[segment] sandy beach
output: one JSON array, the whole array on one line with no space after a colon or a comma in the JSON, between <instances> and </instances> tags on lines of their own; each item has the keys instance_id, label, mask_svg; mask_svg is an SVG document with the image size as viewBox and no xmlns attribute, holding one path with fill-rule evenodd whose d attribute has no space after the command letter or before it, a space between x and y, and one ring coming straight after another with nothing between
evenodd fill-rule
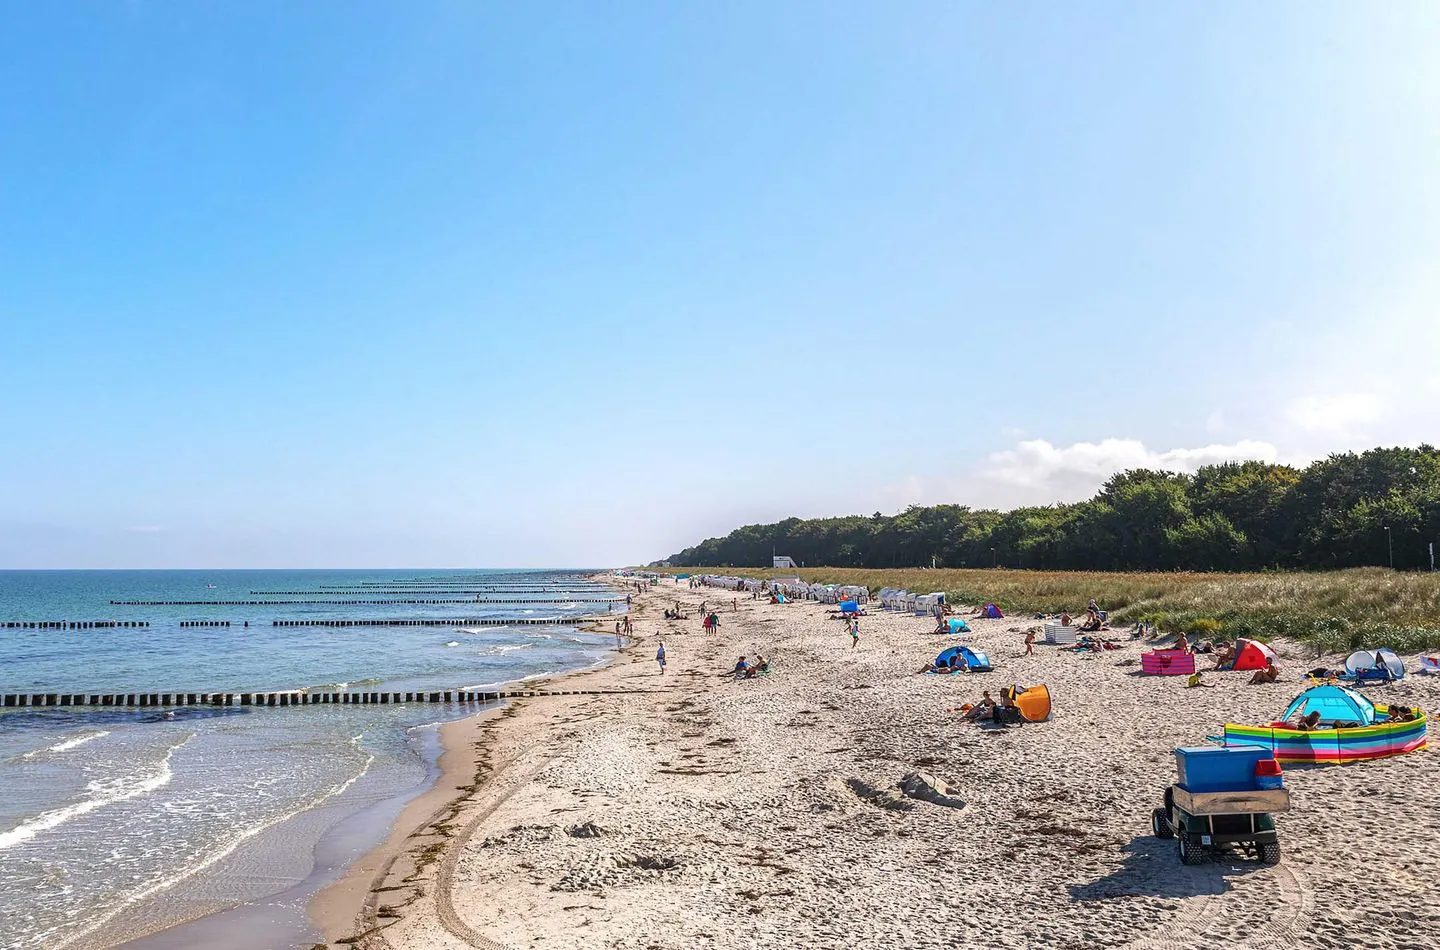
<instances>
[{"instance_id":1,"label":"sandy beach","mask_svg":"<svg viewBox=\"0 0 1440 950\"><path fill-rule=\"evenodd\" d=\"M953 640L932 634L925 618L871 612L856 648L824 604L771 604L725 592L664 585L636 598L636 640L610 665L536 687L541 691L606 690L601 695L551 695L516 701L500 714L446 726L442 782L408 809L388 843L316 900L311 915L333 947L403 950L442 948L824 948L844 946L1002 948L1319 947L1430 948L1440 939L1440 815L1427 801L1440 773L1433 751L1355 765L1286 768L1294 810L1277 818L1284 860L1273 867L1236 859L1185 868L1172 843L1150 837L1149 814L1174 776L1173 747L1203 744L1225 721L1268 722L1303 688L1300 672L1320 663L1303 644L1276 643L1285 675L1278 685L1248 686L1246 673L1212 673L1213 689L1184 689L1184 678L1138 676L1141 643L1093 656L1036 644L1034 656L1022 656L1028 617L972 621L969 643L991 655L996 671L943 677L915 673ZM1048 684L1055 702L1052 721L999 730L962 722L957 706L1011 684ZM1380 701L1440 708L1440 678L1411 677L1366 691ZM948 784L946 805L890 792L917 770ZM771 675L740 681L724 675L739 655L758 651L775 662ZM719 634L701 632L699 602L721 606ZM660 614L678 601L691 619L665 622ZM662 677L653 656L661 635L670 661Z\"/></svg>"}]
</instances>

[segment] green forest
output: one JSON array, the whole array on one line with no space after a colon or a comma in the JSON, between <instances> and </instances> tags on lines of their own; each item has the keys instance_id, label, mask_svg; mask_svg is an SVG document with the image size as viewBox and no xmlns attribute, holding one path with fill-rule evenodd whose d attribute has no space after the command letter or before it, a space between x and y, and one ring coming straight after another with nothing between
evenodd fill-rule
<instances>
[{"instance_id":1,"label":"green forest","mask_svg":"<svg viewBox=\"0 0 1440 950\"><path fill-rule=\"evenodd\" d=\"M1192 475L1136 469L1115 475L1088 501L1000 511L957 504L914 506L898 514L785 520L768 525L748 525L670 556L666 562L676 566L769 566L773 552L812 566L883 568L926 566L1121 571L1312 569L1325 570L1371 565L1407 570L1430 569L1429 542L1440 542L1440 450L1425 444L1417 448L1379 448L1360 453L1336 454L1302 468L1252 461L1207 466Z\"/></svg>"}]
</instances>

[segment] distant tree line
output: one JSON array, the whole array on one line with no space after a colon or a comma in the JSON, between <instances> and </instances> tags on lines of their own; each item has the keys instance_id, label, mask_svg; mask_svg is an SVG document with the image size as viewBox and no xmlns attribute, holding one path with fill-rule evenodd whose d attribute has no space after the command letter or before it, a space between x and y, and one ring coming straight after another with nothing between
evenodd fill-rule
<instances>
[{"instance_id":1,"label":"distant tree line","mask_svg":"<svg viewBox=\"0 0 1440 950\"><path fill-rule=\"evenodd\" d=\"M1323 569L1392 564L1397 569L1429 569L1428 542L1440 542L1440 450L1424 444L1417 448L1378 448L1362 453L1336 454L1303 468L1252 461L1206 466L1192 475L1141 469L1116 474L1089 501L1001 511L957 505L913 506L898 514L786 520L766 525L748 525L669 557L670 565L770 566L772 553L788 555L804 565L873 568L931 566L1047 569L1244 571L1270 568Z\"/></svg>"}]
</instances>

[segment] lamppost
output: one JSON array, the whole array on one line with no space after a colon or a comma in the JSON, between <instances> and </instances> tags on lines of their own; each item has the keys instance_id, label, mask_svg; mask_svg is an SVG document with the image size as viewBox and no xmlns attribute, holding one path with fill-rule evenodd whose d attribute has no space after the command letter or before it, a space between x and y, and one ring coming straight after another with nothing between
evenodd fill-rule
<instances>
[{"instance_id":1,"label":"lamppost","mask_svg":"<svg viewBox=\"0 0 1440 950\"><path fill-rule=\"evenodd\" d=\"M1393 557L1393 540L1390 526L1384 526L1387 538L1387 545L1390 569L1393 570L1394 566Z\"/></svg>"}]
</instances>

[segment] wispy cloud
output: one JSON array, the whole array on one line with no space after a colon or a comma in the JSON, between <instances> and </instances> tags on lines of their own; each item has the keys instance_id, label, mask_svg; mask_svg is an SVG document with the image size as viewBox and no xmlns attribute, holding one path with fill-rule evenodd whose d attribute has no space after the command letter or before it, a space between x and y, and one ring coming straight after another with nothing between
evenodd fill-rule
<instances>
[{"instance_id":1,"label":"wispy cloud","mask_svg":"<svg viewBox=\"0 0 1440 950\"><path fill-rule=\"evenodd\" d=\"M1232 443L1155 450L1136 439L1110 438L1095 442L1080 442L1060 447L1041 439L1022 441L1012 448L991 454L976 472L951 476L910 476L884 490L888 501L899 508L909 504L957 503L1005 508L1023 505L1078 501L1091 496L1114 474L1129 469L1142 468L1191 473L1206 465L1242 460L1279 461L1281 452L1269 442L1245 440Z\"/></svg>"}]
</instances>

